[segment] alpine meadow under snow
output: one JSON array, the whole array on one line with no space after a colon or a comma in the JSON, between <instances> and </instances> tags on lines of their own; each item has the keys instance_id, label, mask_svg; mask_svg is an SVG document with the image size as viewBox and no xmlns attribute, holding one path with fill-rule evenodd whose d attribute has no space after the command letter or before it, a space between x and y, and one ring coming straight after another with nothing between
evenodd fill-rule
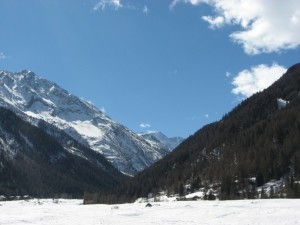
<instances>
[{"instance_id":1,"label":"alpine meadow under snow","mask_svg":"<svg viewBox=\"0 0 300 225\"><path fill-rule=\"evenodd\" d=\"M299 212L300 204L299 200L284 199L262 200L219 201L177 202L165 202L153 203L151 207L145 207L146 203L139 203L115 205L82 205L82 200L36 200L24 201L1 202L0 207L0 225L17 225L26 224L39 225L43 224L48 225L94 225L98 224L107 225L117 225L115 224L130 225L137 224L150 225L154 224L159 225L197 225L201 224L210 225L245 225L260 224L264 225L268 224L277 225L296 225L300 224L300 216Z\"/></svg>"}]
</instances>

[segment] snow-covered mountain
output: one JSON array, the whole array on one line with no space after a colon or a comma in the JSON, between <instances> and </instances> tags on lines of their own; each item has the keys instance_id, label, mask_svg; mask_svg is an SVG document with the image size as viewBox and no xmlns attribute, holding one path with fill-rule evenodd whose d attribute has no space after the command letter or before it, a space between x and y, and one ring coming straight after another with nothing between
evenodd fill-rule
<instances>
[{"instance_id":1,"label":"snow-covered mountain","mask_svg":"<svg viewBox=\"0 0 300 225\"><path fill-rule=\"evenodd\" d=\"M152 146L156 146L157 148L166 149L167 151L171 151L175 149L184 139L180 137L174 137L170 138L160 132L147 132L143 133L140 133L139 136L143 137L145 140L149 142Z\"/></svg>"},{"instance_id":2,"label":"snow-covered mountain","mask_svg":"<svg viewBox=\"0 0 300 225\"><path fill-rule=\"evenodd\" d=\"M102 154L118 169L124 173L133 175L147 167L169 152L158 145L152 145L141 136L133 132L124 126L114 121L94 106L83 100L69 93L54 83L35 75L33 72L24 70L18 73L12 73L4 71L0 71L0 105L11 109L36 126L43 121L45 130L54 136L58 136L55 131L45 124L50 124L64 131L73 138L81 143ZM77 151L76 155L81 155Z\"/></svg>"}]
</instances>

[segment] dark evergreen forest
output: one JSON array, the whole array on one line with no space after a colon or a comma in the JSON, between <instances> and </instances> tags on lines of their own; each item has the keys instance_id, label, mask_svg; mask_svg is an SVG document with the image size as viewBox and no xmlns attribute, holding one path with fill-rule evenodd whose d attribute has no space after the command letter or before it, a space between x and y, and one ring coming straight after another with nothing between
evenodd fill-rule
<instances>
[{"instance_id":1,"label":"dark evergreen forest","mask_svg":"<svg viewBox=\"0 0 300 225\"><path fill-rule=\"evenodd\" d=\"M107 203L130 202L140 197L147 197L150 192L156 194L164 190L168 195L177 194L181 195L186 191L183 187L188 183L191 191L197 190L201 187L213 186L219 190L218 197L222 199L256 198L255 188L270 180L283 178L286 184L280 194L285 197L300 197L300 189L299 185L300 177L300 63L290 68L284 76L267 89L250 97L242 102L219 121L205 126L187 139L170 154L113 191L104 193L86 194L86 199L93 199L97 202ZM278 107L278 99L283 99L289 103L283 108Z\"/></svg>"}]
</instances>

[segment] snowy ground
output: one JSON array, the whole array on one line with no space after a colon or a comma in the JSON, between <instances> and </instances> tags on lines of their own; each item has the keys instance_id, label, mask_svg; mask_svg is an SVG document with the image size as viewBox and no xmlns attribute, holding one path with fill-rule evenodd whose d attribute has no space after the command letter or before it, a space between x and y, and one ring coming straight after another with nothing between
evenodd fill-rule
<instances>
[{"instance_id":1,"label":"snowy ground","mask_svg":"<svg viewBox=\"0 0 300 225\"><path fill-rule=\"evenodd\" d=\"M83 225L120 224L124 225L143 224L152 224L165 225L182 224L187 225L192 224L199 225L203 224L224 225L251 225L258 224L265 225L269 224L276 225L296 225L300 224L300 200L274 199L276 200L251 200L229 201L205 201L183 202L174 202L152 203L153 207L146 208L144 203L139 203L119 205L82 205L82 200L61 200L58 204L53 202L53 200L39 200L3 202L0 202L0 225L29 224L46 225L50 224L57 225Z\"/></svg>"}]
</instances>

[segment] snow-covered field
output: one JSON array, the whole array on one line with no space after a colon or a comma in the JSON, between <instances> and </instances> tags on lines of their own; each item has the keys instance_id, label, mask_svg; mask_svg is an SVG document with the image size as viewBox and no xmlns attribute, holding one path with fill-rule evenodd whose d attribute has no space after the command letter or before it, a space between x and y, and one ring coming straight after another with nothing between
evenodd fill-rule
<instances>
[{"instance_id":1,"label":"snow-covered field","mask_svg":"<svg viewBox=\"0 0 300 225\"><path fill-rule=\"evenodd\" d=\"M124 225L131 224L157 224L161 225L182 224L187 225L192 224L199 225L203 224L242 225L250 224L248 225L260 224L265 225L269 224L276 225L293 225L300 224L300 200L274 199L276 200L251 200L229 201L205 201L183 202L172 202L152 203L152 207L145 207L146 203L140 203L116 205L82 205L82 200L59 200L58 204L51 200L40 200L0 202L0 225L30 224L45 225L51 224L56 225L64 224L69 225L83 225L120 224Z\"/></svg>"}]
</instances>

